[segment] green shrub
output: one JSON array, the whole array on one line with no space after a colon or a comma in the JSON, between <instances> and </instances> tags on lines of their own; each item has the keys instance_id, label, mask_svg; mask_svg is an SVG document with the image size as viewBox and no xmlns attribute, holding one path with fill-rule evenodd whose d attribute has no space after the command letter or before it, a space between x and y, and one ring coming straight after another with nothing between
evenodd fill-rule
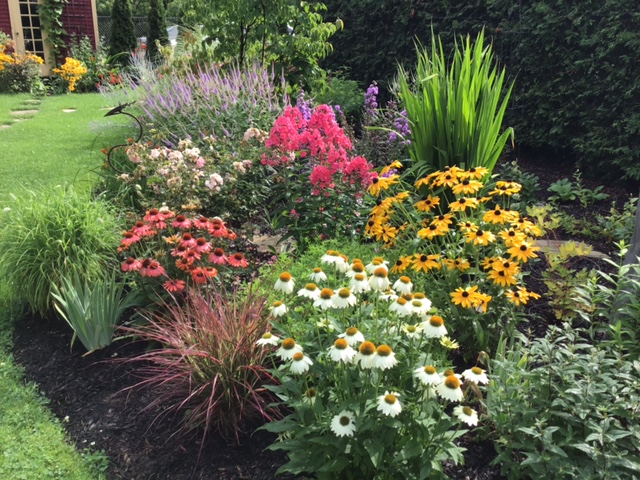
<instances>
[{"instance_id":1,"label":"green shrub","mask_svg":"<svg viewBox=\"0 0 640 480\"><path fill-rule=\"evenodd\" d=\"M135 28L133 22L132 12L130 0L114 0L111 15L112 27L110 41L110 48L109 52L112 57L118 56L120 65L128 65L128 56L137 46L137 40L135 34Z\"/></svg>"},{"instance_id":2,"label":"green shrub","mask_svg":"<svg viewBox=\"0 0 640 480\"><path fill-rule=\"evenodd\" d=\"M120 84L121 80L119 69L110 65L111 60L108 56L104 46L101 44L98 48L94 50L88 37L84 36L82 37L72 37L70 42L69 49L70 57L81 61L87 69L87 73L80 78L75 84L77 92L96 92L99 86L116 86ZM66 84L62 88L66 89Z\"/></svg>"},{"instance_id":3,"label":"green shrub","mask_svg":"<svg viewBox=\"0 0 640 480\"><path fill-rule=\"evenodd\" d=\"M43 85L39 77L40 71L40 65L44 63L41 58L29 52L23 54L15 52L9 53L6 51L13 49L13 43L7 38L0 37L0 93L17 93L24 92L37 93L42 89Z\"/></svg>"},{"instance_id":4,"label":"green shrub","mask_svg":"<svg viewBox=\"0 0 640 480\"><path fill-rule=\"evenodd\" d=\"M146 54L152 62L156 63L159 59L159 52L156 40L161 45L167 45L169 42L168 33L166 28L165 11L165 5L164 0L150 0L149 5L148 17L149 33L147 40L147 47Z\"/></svg>"},{"instance_id":5,"label":"green shrub","mask_svg":"<svg viewBox=\"0 0 640 480\"><path fill-rule=\"evenodd\" d=\"M5 210L0 237L0 272L11 284L15 295L26 301L31 310L45 316L52 308L51 283L61 287L62 278L76 274L81 281L92 281L99 278L105 272L117 265L115 246L118 241L118 224L113 213L104 202L92 200L78 194L70 187L43 188L38 191L26 191L19 197L15 197L12 206Z\"/></svg>"}]
</instances>

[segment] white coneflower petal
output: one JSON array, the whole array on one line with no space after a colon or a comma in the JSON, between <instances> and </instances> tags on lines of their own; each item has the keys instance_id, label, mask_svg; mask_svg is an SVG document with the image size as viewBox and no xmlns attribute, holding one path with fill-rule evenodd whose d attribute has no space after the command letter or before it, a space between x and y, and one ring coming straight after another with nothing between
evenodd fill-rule
<instances>
[{"instance_id":1,"label":"white coneflower petal","mask_svg":"<svg viewBox=\"0 0 640 480\"><path fill-rule=\"evenodd\" d=\"M332 265L336 264L339 261L344 261L344 260L340 253L336 251L330 250L328 252L321 257L321 263Z\"/></svg>"},{"instance_id":2,"label":"white coneflower petal","mask_svg":"<svg viewBox=\"0 0 640 480\"><path fill-rule=\"evenodd\" d=\"M476 426L478 423L478 415L476 411L469 407L460 405L453 408L453 414L461 421L466 424L470 426Z\"/></svg>"},{"instance_id":3,"label":"white coneflower petal","mask_svg":"<svg viewBox=\"0 0 640 480\"><path fill-rule=\"evenodd\" d=\"M416 325L408 324L404 323L401 328L407 337L412 338L416 338L420 337L423 331L422 327L420 325Z\"/></svg>"},{"instance_id":4,"label":"white coneflower petal","mask_svg":"<svg viewBox=\"0 0 640 480\"><path fill-rule=\"evenodd\" d=\"M461 383L459 379L454 375L449 375L436 387L436 391L440 397L454 402L460 402L463 398L463 393L460 387Z\"/></svg>"},{"instance_id":5,"label":"white coneflower petal","mask_svg":"<svg viewBox=\"0 0 640 480\"><path fill-rule=\"evenodd\" d=\"M355 275L360 274L366 274L365 266L360 263L356 263L351 265L349 269L346 273L346 276L350 278L350 279L354 277Z\"/></svg>"},{"instance_id":6,"label":"white coneflower petal","mask_svg":"<svg viewBox=\"0 0 640 480\"><path fill-rule=\"evenodd\" d=\"M393 417L397 416L402 411L402 407L398 399L399 394L395 392L390 392L386 391L385 394L378 397L377 402L378 403L377 410L388 416Z\"/></svg>"},{"instance_id":7,"label":"white coneflower petal","mask_svg":"<svg viewBox=\"0 0 640 480\"><path fill-rule=\"evenodd\" d=\"M290 338L287 338L282 341L281 347L276 351L276 354L280 359L285 361L292 360L295 354L303 351L303 347L296 343L294 339Z\"/></svg>"},{"instance_id":8,"label":"white coneflower petal","mask_svg":"<svg viewBox=\"0 0 640 480\"><path fill-rule=\"evenodd\" d=\"M266 346L268 345L277 346L280 339L276 336L270 333L271 332L266 332L257 342L256 340L256 345L261 346Z\"/></svg>"},{"instance_id":9,"label":"white coneflower petal","mask_svg":"<svg viewBox=\"0 0 640 480\"><path fill-rule=\"evenodd\" d=\"M407 276L401 276L393 285L393 289L401 294L406 294L411 293L413 286L411 279Z\"/></svg>"},{"instance_id":10,"label":"white coneflower petal","mask_svg":"<svg viewBox=\"0 0 640 480\"><path fill-rule=\"evenodd\" d=\"M334 291L329 288L322 289L318 298L314 302L314 306L324 310L334 307L333 301Z\"/></svg>"},{"instance_id":11,"label":"white coneflower petal","mask_svg":"<svg viewBox=\"0 0 640 480\"><path fill-rule=\"evenodd\" d=\"M373 343L369 341L364 341L359 347L357 355L354 357L354 361L359 364L361 368L366 369L372 369L376 367L377 351L376 347Z\"/></svg>"},{"instance_id":12,"label":"white coneflower petal","mask_svg":"<svg viewBox=\"0 0 640 480\"><path fill-rule=\"evenodd\" d=\"M423 366L425 367L420 367L414 370L414 376L420 380L423 385L439 385L442 381L441 377L438 374L436 368L432 366Z\"/></svg>"},{"instance_id":13,"label":"white coneflower petal","mask_svg":"<svg viewBox=\"0 0 640 480\"><path fill-rule=\"evenodd\" d=\"M302 402L312 405L314 405L315 401L316 401L317 393L315 389L311 388L310 388L303 394L302 398Z\"/></svg>"},{"instance_id":14,"label":"white coneflower petal","mask_svg":"<svg viewBox=\"0 0 640 480\"><path fill-rule=\"evenodd\" d=\"M488 384L489 380L484 370L478 367L473 367L470 369L466 370L462 373L462 377L466 379L477 384Z\"/></svg>"},{"instance_id":15,"label":"white coneflower petal","mask_svg":"<svg viewBox=\"0 0 640 480\"><path fill-rule=\"evenodd\" d=\"M372 275L377 268L382 268L388 271L388 267L387 266L389 262L380 257L375 257L370 263L365 266L366 272Z\"/></svg>"},{"instance_id":16,"label":"white coneflower petal","mask_svg":"<svg viewBox=\"0 0 640 480\"><path fill-rule=\"evenodd\" d=\"M345 333L339 335L339 337L344 338L348 343L351 346L365 341L364 335L355 327L350 327L346 329Z\"/></svg>"},{"instance_id":17,"label":"white coneflower petal","mask_svg":"<svg viewBox=\"0 0 640 480\"><path fill-rule=\"evenodd\" d=\"M315 300L320 296L320 290L315 283L307 283L304 288L299 290L297 293L298 296L307 298Z\"/></svg>"},{"instance_id":18,"label":"white coneflower petal","mask_svg":"<svg viewBox=\"0 0 640 480\"><path fill-rule=\"evenodd\" d=\"M389 305L389 311L395 312L399 317L403 317L410 316L412 313L411 303L403 297L398 297L394 302Z\"/></svg>"},{"instance_id":19,"label":"white coneflower petal","mask_svg":"<svg viewBox=\"0 0 640 480\"><path fill-rule=\"evenodd\" d=\"M332 419L331 425L331 429L334 434L339 437L346 436L353 436L356 430L355 423L355 415L351 412L346 410L341 412Z\"/></svg>"},{"instance_id":20,"label":"white coneflower petal","mask_svg":"<svg viewBox=\"0 0 640 480\"><path fill-rule=\"evenodd\" d=\"M354 306L357 302L357 298L352 294L349 288L342 288L332 297L333 303L334 308L346 308L350 306Z\"/></svg>"},{"instance_id":21,"label":"white coneflower petal","mask_svg":"<svg viewBox=\"0 0 640 480\"><path fill-rule=\"evenodd\" d=\"M319 283L326 281L327 281L327 277L320 267L316 267L313 271L309 276L309 278L312 282Z\"/></svg>"},{"instance_id":22,"label":"white coneflower petal","mask_svg":"<svg viewBox=\"0 0 640 480\"><path fill-rule=\"evenodd\" d=\"M290 368L291 373L295 374L299 374L306 373L309 369L312 364L313 366L313 361L308 357L301 352L298 352L293 355L292 362Z\"/></svg>"},{"instance_id":23,"label":"white coneflower petal","mask_svg":"<svg viewBox=\"0 0 640 480\"><path fill-rule=\"evenodd\" d=\"M329 356L332 360L336 362L351 363L357 352L350 346L346 339L342 338L338 338L334 343L328 350Z\"/></svg>"},{"instance_id":24,"label":"white coneflower petal","mask_svg":"<svg viewBox=\"0 0 640 480\"><path fill-rule=\"evenodd\" d=\"M295 281L292 277L290 273L286 272L280 273L280 275L274 286L275 290L284 292L286 294L292 293L294 289Z\"/></svg>"},{"instance_id":25,"label":"white coneflower petal","mask_svg":"<svg viewBox=\"0 0 640 480\"><path fill-rule=\"evenodd\" d=\"M426 338L439 338L443 337L447 334L447 330L444 324L443 318L437 315L433 315L427 320L421 323L424 330L424 334Z\"/></svg>"},{"instance_id":26,"label":"white coneflower petal","mask_svg":"<svg viewBox=\"0 0 640 480\"><path fill-rule=\"evenodd\" d=\"M388 345L380 345L376 350L376 354L375 367L384 370L392 368L398 364L396 357L395 359L395 354L392 350Z\"/></svg>"},{"instance_id":27,"label":"white coneflower petal","mask_svg":"<svg viewBox=\"0 0 640 480\"><path fill-rule=\"evenodd\" d=\"M277 301L272 304L271 310L270 308L271 314L275 317L280 317L286 314L287 313L287 309L286 305L282 302L281 301Z\"/></svg>"},{"instance_id":28,"label":"white coneflower petal","mask_svg":"<svg viewBox=\"0 0 640 480\"><path fill-rule=\"evenodd\" d=\"M393 290L389 289L388 289L380 294L380 299L386 301L395 301L398 297L398 295Z\"/></svg>"},{"instance_id":29,"label":"white coneflower petal","mask_svg":"<svg viewBox=\"0 0 640 480\"><path fill-rule=\"evenodd\" d=\"M372 289L368 282L366 274L355 274L352 278L350 282L350 287L353 293L356 294L369 291Z\"/></svg>"},{"instance_id":30,"label":"white coneflower petal","mask_svg":"<svg viewBox=\"0 0 640 480\"><path fill-rule=\"evenodd\" d=\"M390 286L390 282L387 275L387 270L381 267L377 267L373 272L369 280L369 284L373 290L382 292L387 290Z\"/></svg>"}]
</instances>

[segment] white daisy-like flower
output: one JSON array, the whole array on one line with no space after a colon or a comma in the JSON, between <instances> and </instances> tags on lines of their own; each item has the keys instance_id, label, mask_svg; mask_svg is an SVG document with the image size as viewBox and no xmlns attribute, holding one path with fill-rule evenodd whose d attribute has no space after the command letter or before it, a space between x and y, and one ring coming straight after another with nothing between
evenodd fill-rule
<instances>
[{"instance_id":1,"label":"white daisy-like flower","mask_svg":"<svg viewBox=\"0 0 640 480\"><path fill-rule=\"evenodd\" d=\"M302 398L302 402L313 406L316 400L317 393L315 389L311 388L310 388L303 394Z\"/></svg>"},{"instance_id":2,"label":"white daisy-like flower","mask_svg":"<svg viewBox=\"0 0 640 480\"><path fill-rule=\"evenodd\" d=\"M276 354L281 360L285 361L292 360L295 354L303 351L303 349L293 338L287 338L282 341L281 347L276 351Z\"/></svg>"},{"instance_id":3,"label":"white daisy-like flower","mask_svg":"<svg viewBox=\"0 0 640 480\"><path fill-rule=\"evenodd\" d=\"M355 422L355 416L352 412L346 410L333 417L331 423L331 429L334 434L339 437L348 436L350 437L354 435L356 429Z\"/></svg>"},{"instance_id":4,"label":"white daisy-like flower","mask_svg":"<svg viewBox=\"0 0 640 480\"><path fill-rule=\"evenodd\" d=\"M388 267L387 266L388 262L386 261L381 257L375 257L370 263L365 266L367 273L372 274L373 274L376 269L379 268L383 268L388 271Z\"/></svg>"},{"instance_id":5,"label":"white daisy-like flower","mask_svg":"<svg viewBox=\"0 0 640 480\"><path fill-rule=\"evenodd\" d=\"M329 288L325 288L320 291L320 295L318 297L314 302L314 306L319 308L323 310L326 310L334 307L333 301L334 291Z\"/></svg>"},{"instance_id":6,"label":"white daisy-like flower","mask_svg":"<svg viewBox=\"0 0 640 480\"><path fill-rule=\"evenodd\" d=\"M349 288L342 288L332 297L333 303L334 308L346 308L350 306L354 306L357 302L357 298L353 294Z\"/></svg>"},{"instance_id":7,"label":"white daisy-like flower","mask_svg":"<svg viewBox=\"0 0 640 480\"><path fill-rule=\"evenodd\" d=\"M411 309L412 313L416 315L423 316L427 314L431 306L429 301L429 304L425 305L424 300L418 300L414 298L410 303L411 303Z\"/></svg>"},{"instance_id":8,"label":"white daisy-like flower","mask_svg":"<svg viewBox=\"0 0 640 480\"><path fill-rule=\"evenodd\" d=\"M441 384L442 380L435 367L430 365L428 366L420 367L414 370L414 377L418 378L423 385L436 385Z\"/></svg>"},{"instance_id":9,"label":"white daisy-like flower","mask_svg":"<svg viewBox=\"0 0 640 480\"><path fill-rule=\"evenodd\" d=\"M470 426L476 426L478 423L478 415L476 411L470 407L466 406L458 405L453 410L453 414L461 421L466 424Z\"/></svg>"},{"instance_id":10,"label":"white daisy-like flower","mask_svg":"<svg viewBox=\"0 0 640 480\"><path fill-rule=\"evenodd\" d=\"M290 368L291 373L295 374L299 374L306 373L309 369L312 364L313 366L313 361L302 352L298 352L293 355L292 362Z\"/></svg>"},{"instance_id":11,"label":"white daisy-like flower","mask_svg":"<svg viewBox=\"0 0 640 480\"><path fill-rule=\"evenodd\" d=\"M423 331L421 325L417 325L407 324L406 323L402 325L401 329L408 338L416 338L420 337Z\"/></svg>"},{"instance_id":12,"label":"white daisy-like flower","mask_svg":"<svg viewBox=\"0 0 640 480\"><path fill-rule=\"evenodd\" d=\"M358 352L354 358L354 361L359 364L361 368L366 369L372 369L376 367L377 351L376 346L372 342L368 341L364 341L359 347Z\"/></svg>"},{"instance_id":13,"label":"white daisy-like flower","mask_svg":"<svg viewBox=\"0 0 640 480\"><path fill-rule=\"evenodd\" d=\"M345 339L348 343L351 346L365 341L364 335L357 328L352 326L346 329L345 333L340 334L339 337Z\"/></svg>"},{"instance_id":14,"label":"white daisy-like flower","mask_svg":"<svg viewBox=\"0 0 640 480\"><path fill-rule=\"evenodd\" d=\"M275 335L271 334L270 332L266 332L260 339L256 341L256 345L261 346L266 346L268 345L277 346L280 339Z\"/></svg>"},{"instance_id":15,"label":"white daisy-like flower","mask_svg":"<svg viewBox=\"0 0 640 480\"><path fill-rule=\"evenodd\" d=\"M275 290L284 292L286 294L292 293L294 289L295 281L292 277L290 273L286 272L280 273L280 275L274 286Z\"/></svg>"},{"instance_id":16,"label":"white daisy-like flower","mask_svg":"<svg viewBox=\"0 0 640 480\"><path fill-rule=\"evenodd\" d=\"M486 374L485 370L482 369L476 366L464 371L462 374L463 378L477 384L488 384L489 380Z\"/></svg>"},{"instance_id":17,"label":"white daisy-like flower","mask_svg":"<svg viewBox=\"0 0 640 480\"><path fill-rule=\"evenodd\" d=\"M436 391L441 398L446 399L450 401L456 402L460 402L463 398L463 393L460 387L461 383L459 379L454 375L448 375L441 383L436 386Z\"/></svg>"},{"instance_id":18,"label":"white daisy-like flower","mask_svg":"<svg viewBox=\"0 0 640 480\"><path fill-rule=\"evenodd\" d=\"M444 325L444 321L442 317L437 315L432 315L425 321L421 323L426 338L439 338L443 337L447 334L447 330Z\"/></svg>"},{"instance_id":19,"label":"white daisy-like flower","mask_svg":"<svg viewBox=\"0 0 640 480\"><path fill-rule=\"evenodd\" d=\"M350 281L350 287L353 293L356 294L372 290L367 280L366 274L355 274Z\"/></svg>"},{"instance_id":20,"label":"white daisy-like flower","mask_svg":"<svg viewBox=\"0 0 640 480\"><path fill-rule=\"evenodd\" d=\"M413 286L411 279L407 276L401 276L393 285L393 289L401 294L406 294L411 293Z\"/></svg>"},{"instance_id":21,"label":"white daisy-like flower","mask_svg":"<svg viewBox=\"0 0 640 480\"><path fill-rule=\"evenodd\" d=\"M387 290L381 293L380 295L380 299L386 301L395 301L398 297L398 295L391 289L387 289Z\"/></svg>"},{"instance_id":22,"label":"white daisy-like flower","mask_svg":"<svg viewBox=\"0 0 640 480\"><path fill-rule=\"evenodd\" d=\"M336 251L332 250L328 250L326 254L324 254L321 258L321 263L332 265L333 265L339 261L344 261L344 259L340 253Z\"/></svg>"},{"instance_id":23,"label":"white daisy-like flower","mask_svg":"<svg viewBox=\"0 0 640 480\"><path fill-rule=\"evenodd\" d=\"M338 272L345 273L349 271L350 267L350 265L346 256L342 255L341 255L340 259L335 262L335 267Z\"/></svg>"},{"instance_id":24,"label":"white daisy-like flower","mask_svg":"<svg viewBox=\"0 0 640 480\"><path fill-rule=\"evenodd\" d=\"M390 284L388 277L388 273L387 269L382 267L378 267L373 271L372 275L369 280L369 284L373 290L380 291L385 291L389 288Z\"/></svg>"},{"instance_id":25,"label":"white daisy-like flower","mask_svg":"<svg viewBox=\"0 0 640 480\"><path fill-rule=\"evenodd\" d=\"M326 330L329 332L333 332L335 329L335 327L331 321L327 318L323 318L316 323L316 326L321 329Z\"/></svg>"},{"instance_id":26,"label":"white daisy-like flower","mask_svg":"<svg viewBox=\"0 0 640 480\"><path fill-rule=\"evenodd\" d=\"M285 304L281 301L277 301L272 304L272 307L270 308L271 314L275 317L280 317L284 316L287 312L287 308Z\"/></svg>"},{"instance_id":27,"label":"white daisy-like flower","mask_svg":"<svg viewBox=\"0 0 640 480\"><path fill-rule=\"evenodd\" d=\"M350 278L352 278L357 274L366 274L365 267L362 263L355 263L351 264L350 269L346 272L346 276Z\"/></svg>"},{"instance_id":28,"label":"white daisy-like flower","mask_svg":"<svg viewBox=\"0 0 640 480\"><path fill-rule=\"evenodd\" d=\"M422 393L420 397L422 401L426 401L437 397L436 388L435 386L431 385L425 385L423 389L422 388Z\"/></svg>"},{"instance_id":29,"label":"white daisy-like flower","mask_svg":"<svg viewBox=\"0 0 640 480\"><path fill-rule=\"evenodd\" d=\"M401 394L395 392L391 392L385 391L385 394L378 397L377 402L378 403L377 410L388 416L395 417L402 411L402 407L397 397Z\"/></svg>"},{"instance_id":30,"label":"white daisy-like flower","mask_svg":"<svg viewBox=\"0 0 640 480\"><path fill-rule=\"evenodd\" d=\"M332 360L336 362L351 363L357 352L350 346L346 339L342 338L338 338L334 343L328 350L329 356Z\"/></svg>"},{"instance_id":31,"label":"white daisy-like flower","mask_svg":"<svg viewBox=\"0 0 640 480\"><path fill-rule=\"evenodd\" d=\"M316 300L320 295L320 290L315 283L307 283L303 289L298 290L297 295L301 297L310 298L308 299Z\"/></svg>"},{"instance_id":32,"label":"white daisy-like flower","mask_svg":"<svg viewBox=\"0 0 640 480\"><path fill-rule=\"evenodd\" d=\"M398 364L396 357L395 359L395 354L389 346L384 344L377 347L376 354L375 367L384 370L392 368Z\"/></svg>"},{"instance_id":33,"label":"white daisy-like flower","mask_svg":"<svg viewBox=\"0 0 640 480\"><path fill-rule=\"evenodd\" d=\"M399 317L403 317L410 316L412 313L411 303L406 299L402 297L398 297L394 302L389 305L389 311L395 312Z\"/></svg>"},{"instance_id":34,"label":"white daisy-like flower","mask_svg":"<svg viewBox=\"0 0 640 480\"><path fill-rule=\"evenodd\" d=\"M327 281L327 276L322 270L320 267L317 267L313 269L313 271L309 276L309 278L312 282L319 283Z\"/></svg>"}]
</instances>

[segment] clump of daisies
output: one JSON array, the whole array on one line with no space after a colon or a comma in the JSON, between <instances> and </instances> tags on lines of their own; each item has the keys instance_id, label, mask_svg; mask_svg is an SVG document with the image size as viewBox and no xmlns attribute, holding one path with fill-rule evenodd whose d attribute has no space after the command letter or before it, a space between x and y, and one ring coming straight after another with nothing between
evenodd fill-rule
<instances>
[{"instance_id":1,"label":"clump of daisies","mask_svg":"<svg viewBox=\"0 0 640 480\"><path fill-rule=\"evenodd\" d=\"M446 311L441 311L410 272L392 273L393 264L381 257L366 260L351 259L336 250L329 250L305 277L296 278L289 272L281 272L272 287L277 297L269 312L273 328L255 343L271 353L274 365L273 374L281 383L276 387L271 387L292 414L263 428L283 434L272 448L286 450L291 461L280 470L295 473L329 472L338 479L347 467L353 475L370 478L385 472L407 478L418 478L426 472L435 472L445 460L461 462L462 455L454 440L481 422L483 413L477 398L489 379L481 364L457 373L447 358L451 350L459 347L454 336L457 332L448 326ZM352 462L352 457L370 458L372 447L377 452L376 462ZM419 451L419 455L397 456L404 449Z\"/></svg>"}]
</instances>

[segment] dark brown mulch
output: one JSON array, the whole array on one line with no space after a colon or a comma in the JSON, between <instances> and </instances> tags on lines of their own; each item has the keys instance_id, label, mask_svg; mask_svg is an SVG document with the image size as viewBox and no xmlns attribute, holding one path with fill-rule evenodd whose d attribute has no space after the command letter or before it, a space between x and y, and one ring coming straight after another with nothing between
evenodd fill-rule
<instances>
[{"instance_id":1,"label":"dark brown mulch","mask_svg":"<svg viewBox=\"0 0 640 480\"><path fill-rule=\"evenodd\" d=\"M213 435L207 440L198 464L199 439L169 438L179 425L176 418L168 418L152 423L158 412L140 412L153 398L153 393L137 389L124 395L119 391L136 383L135 365L116 363L112 360L138 354L144 349L143 345L123 341L83 358L84 349L78 345L70 352L71 331L63 324L32 317L23 319L16 324L14 353L17 361L25 367L27 379L37 383L43 393L50 401L50 409L61 419L70 437L80 449L104 450L111 460L109 478L113 480L188 480L273 479L276 470L287 461L283 453L264 450L275 439L266 432L258 432L238 445L230 445ZM445 465L445 470L451 478L459 480L500 480L499 467L488 466L496 454L490 441L467 436L461 440L467 449L464 466ZM560 165L543 165L520 158L522 170L539 175L539 196L541 201L548 197L547 186L563 177L571 178L573 171ZM548 324L556 322L550 309L541 302L528 305L528 314L532 320L521 328L533 336L543 336ZM543 261L533 265L527 278L528 288L539 293L546 291L541 275L546 266ZM579 205L562 206L574 215L592 215L597 211L607 214L611 201L581 210ZM629 192L607 187L606 192L621 205L629 197ZM587 239L595 248L611 254L611 245L598 245ZM595 189L596 184L585 179L585 185ZM269 253L262 252L264 262L271 258Z\"/></svg>"}]
</instances>

